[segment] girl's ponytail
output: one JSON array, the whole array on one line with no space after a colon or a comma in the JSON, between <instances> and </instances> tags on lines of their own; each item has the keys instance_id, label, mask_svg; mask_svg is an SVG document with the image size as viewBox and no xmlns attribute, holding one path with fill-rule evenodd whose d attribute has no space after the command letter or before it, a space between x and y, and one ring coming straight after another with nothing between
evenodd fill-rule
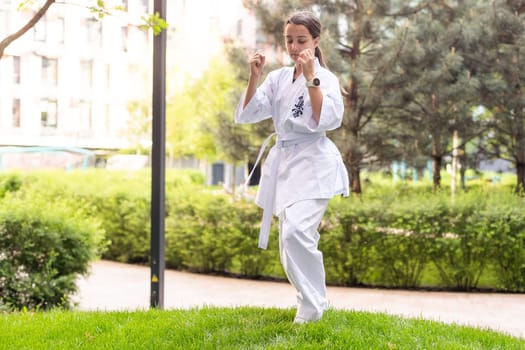
<instances>
[{"instance_id":1,"label":"girl's ponytail","mask_svg":"<svg viewBox=\"0 0 525 350\"><path fill-rule=\"evenodd\" d=\"M320 65L326 68L327 68L326 63L325 65L323 54L320 48L318 47L316 47L315 50L315 56L318 58Z\"/></svg>"}]
</instances>

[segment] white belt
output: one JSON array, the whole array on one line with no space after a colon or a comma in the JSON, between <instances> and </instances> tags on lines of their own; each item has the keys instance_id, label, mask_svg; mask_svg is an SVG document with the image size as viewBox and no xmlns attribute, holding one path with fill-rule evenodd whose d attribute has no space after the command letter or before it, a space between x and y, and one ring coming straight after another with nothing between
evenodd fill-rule
<instances>
[{"instance_id":1,"label":"white belt","mask_svg":"<svg viewBox=\"0 0 525 350\"><path fill-rule=\"evenodd\" d=\"M266 200L263 204L263 213L259 236L258 248L267 249L271 223L275 201L277 178L278 171L281 155L280 149L307 142L312 142L325 135L324 133L317 135L310 134L303 137L290 140L277 140L276 146L279 150L271 165L268 187L269 192L265 198ZM263 143L260 150L255 163L246 181L244 186L247 187L255 169L259 163L262 156L270 140L277 133L273 133L267 137Z\"/></svg>"}]
</instances>

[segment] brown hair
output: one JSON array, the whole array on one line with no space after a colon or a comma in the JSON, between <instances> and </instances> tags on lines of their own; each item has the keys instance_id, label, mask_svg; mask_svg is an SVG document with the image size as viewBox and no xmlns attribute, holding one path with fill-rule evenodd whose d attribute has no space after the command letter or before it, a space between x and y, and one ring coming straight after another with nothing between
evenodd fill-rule
<instances>
[{"instance_id":1,"label":"brown hair","mask_svg":"<svg viewBox=\"0 0 525 350\"><path fill-rule=\"evenodd\" d=\"M320 36L321 30L321 25L320 21L315 14L309 11L299 11L291 14L285 22L285 26L291 23L297 25L302 25L306 27L314 39ZM321 66L326 67L321 49L317 46L315 49L315 55L318 59Z\"/></svg>"}]
</instances>

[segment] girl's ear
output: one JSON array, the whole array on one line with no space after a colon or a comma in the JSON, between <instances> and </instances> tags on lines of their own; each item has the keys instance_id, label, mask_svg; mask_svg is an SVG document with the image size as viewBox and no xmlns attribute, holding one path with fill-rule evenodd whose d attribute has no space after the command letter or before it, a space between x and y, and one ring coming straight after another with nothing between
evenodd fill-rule
<instances>
[{"instance_id":1,"label":"girl's ear","mask_svg":"<svg viewBox=\"0 0 525 350\"><path fill-rule=\"evenodd\" d=\"M320 41L320 36L316 37L318 38L313 39L314 46L317 47Z\"/></svg>"}]
</instances>

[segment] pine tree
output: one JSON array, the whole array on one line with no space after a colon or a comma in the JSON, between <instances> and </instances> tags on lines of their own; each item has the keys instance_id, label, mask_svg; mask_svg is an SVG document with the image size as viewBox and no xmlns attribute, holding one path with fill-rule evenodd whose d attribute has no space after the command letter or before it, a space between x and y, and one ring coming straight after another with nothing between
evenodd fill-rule
<instances>
[{"instance_id":1,"label":"pine tree","mask_svg":"<svg viewBox=\"0 0 525 350\"><path fill-rule=\"evenodd\" d=\"M521 15L525 8L524 0L496 0L490 3L474 0L416 0L408 2L400 0L375 1L371 0L327 1L299 1L288 0L279 2L245 1L254 7L263 31L274 38L275 43L281 43L284 16L292 10L310 9L319 14L324 28L321 44L331 70L340 76L345 102L344 126L331 135L341 151L350 176L352 193L361 193L360 169L366 164L378 163L383 166L394 160L404 160L420 168L424 167L428 156L433 162L433 188L440 187L444 157L451 155L453 150L452 134L457 133L461 139L460 148L474 144L487 129L487 123L473 114L473 109L484 103L493 110L495 132L499 136L492 138L492 148L500 150L499 155L506 153L516 162L518 171L518 183L522 183L525 175L521 83L523 67L520 56L523 45L523 28Z\"/></svg>"},{"instance_id":2,"label":"pine tree","mask_svg":"<svg viewBox=\"0 0 525 350\"><path fill-rule=\"evenodd\" d=\"M516 191L521 193L525 192L525 116L524 112L525 98L523 91L525 73L525 0L495 0L483 7L484 18L483 22L489 30L486 37L483 50L480 54L478 67L482 80L481 96L483 104L491 111L491 132L485 140L485 150L492 156L510 160L515 164L517 177Z\"/></svg>"},{"instance_id":3,"label":"pine tree","mask_svg":"<svg viewBox=\"0 0 525 350\"><path fill-rule=\"evenodd\" d=\"M389 35L395 30L396 20L385 15L392 10L391 1L342 1L326 5L326 13L324 17L329 26L330 37L334 38L333 46L337 51L340 60L332 59L340 62L341 66L336 68L341 77L345 107L343 126L333 137L340 148L350 177L351 189L352 193L361 193L361 168L365 160L372 161L380 152L384 155L391 154L391 147L387 147L389 137L385 133L378 120L383 116L384 94L384 77L398 58L395 50L384 50ZM327 19L332 18L336 20L331 22Z\"/></svg>"},{"instance_id":4,"label":"pine tree","mask_svg":"<svg viewBox=\"0 0 525 350\"><path fill-rule=\"evenodd\" d=\"M465 58L480 39L472 26L475 22L473 8L474 2L467 1L447 2L437 1L429 4L407 19L406 25L408 32L396 35L396 41L403 41L403 48L400 52L394 73L386 79L391 81L391 92L386 97L390 102L391 112L388 116L388 122L394 130L398 130L400 138L416 140L420 149L430 153L433 163L433 184L435 189L441 186L441 177L440 173L444 156L452 152L452 135L455 131L462 135L463 144L480 133L481 124L474 122L471 110L478 102L477 94L479 82ZM403 129L395 128L400 124Z\"/></svg>"}]
</instances>

